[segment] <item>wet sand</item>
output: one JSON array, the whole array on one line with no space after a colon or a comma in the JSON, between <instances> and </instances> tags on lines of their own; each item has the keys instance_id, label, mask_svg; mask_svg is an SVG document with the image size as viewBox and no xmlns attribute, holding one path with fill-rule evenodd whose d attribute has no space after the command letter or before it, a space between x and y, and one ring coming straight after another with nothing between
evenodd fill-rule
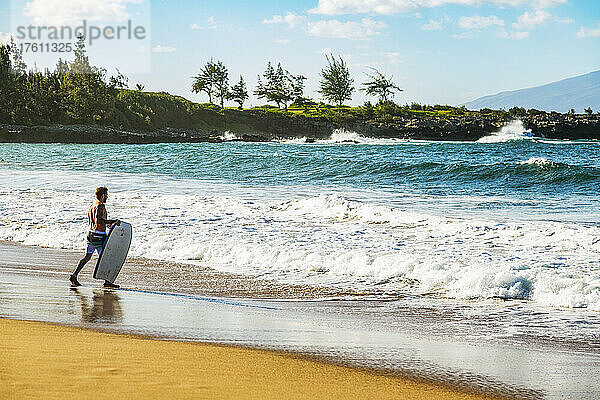
<instances>
[{"instance_id":1,"label":"wet sand","mask_svg":"<svg viewBox=\"0 0 600 400\"><path fill-rule=\"evenodd\" d=\"M380 294L375 291L366 292L302 285L281 284L270 280L251 277L245 275L220 272L209 267L148 259L137 257L128 257L116 282L128 287L172 292L195 295L220 296L246 298L281 299L305 299L351 297L361 297ZM14 242L0 241L0 258L2 265L18 268L26 268L36 275L45 276L56 276L57 273L71 274L78 262L83 256L83 251L62 250L20 245ZM99 281L93 279L92 275L97 258L95 254L79 275L80 282L84 284L95 284ZM27 249L27 258L23 257L22 249Z\"/></svg>"},{"instance_id":2,"label":"wet sand","mask_svg":"<svg viewBox=\"0 0 600 400\"><path fill-rule=\"evenodd\" d=\"M240 276L232 276L205 269L206 282L185 291L175 264L130 261L120 281L129 283L137 277L136 289L112 291L100 289L101 281L91 280L92 265L87 266L82 275L83 288L68 288L67 277L80 255L74 252L0 243L0 318L50 322L68 326L171 341L141 340L152 343L170 343L174 340L205 344L179 343L188 351L197 351L210 343L229 346L275 350L278 357L299 360L294 354L326 362L317 365L351 366L350 370L419 384L421 388L441 388L452 393L475 394L520 399L562 398L595 399L600 391L600 385L595 377L600 365L600 357L595 348L577 352L520 346L506 346L478 340L470 343L451 331L451 319L442 315L429 322L417 321L418 315L401 311L409 305L414 308L415 298L389 302L356 300L363 297L356 293L355 300L338 301L309 300L311 291L301 287L290 289L285 286ZM97 339L84 340L74 348L91 352L81 362L110 354L110 347L91 345ZM265 299L270 285L282 287L280 293L301 293L295 300ZM35 357L35 353L25 354L26 345L15 344L21 358L4 362L17 366ZM117 366L129 362L120 374L142 366L140 360L119 359ZM122 352L130 355L137 353L138 338L116 336L137 345ZM175 359L188 356L179 353L183 350L171 350L158 358ZM56 345L68 345L72 339L62 330ZM11 334L11 341L29 334L20 327ZM268 364L260 374L268 375L280 366ZM160 282L161 265L170 278ZM207 295L220 289L228 297ZM133 271L146 268L143 279ZM339 399L349 397L323 387L329 393L337 393ZM220 394L236 397L225 388ZM269 396L263 393L248 397L264 398ZM432 325L441 333L426 329ZM27 339L34 342L42 340L38 337ZM244 292L250 296L233 296ZM160 377L152 381L165 382ZM57 368L71 368L71 364ZM72 350L54 350L67 353Z\"/></svg>"},{"instance_id":3,"label":"wet sand","mask_svg":"<svg viewBox=\"0 0 600 400\"><path fill-rule=\"evenodd\" d=\"M206 344L143 339L139 337L112 334L35 322L29 322L0 319L0 339L3 349L0 356L0 373L2 380L0 387L0 398L44 398L48 399L79 398L195 398L218 399L366 399L370 398L437 399L482 399L491 397L472 395L434 385L374 373L367 371L322 363L275 352Z\"/></svg>"}]
</instances>

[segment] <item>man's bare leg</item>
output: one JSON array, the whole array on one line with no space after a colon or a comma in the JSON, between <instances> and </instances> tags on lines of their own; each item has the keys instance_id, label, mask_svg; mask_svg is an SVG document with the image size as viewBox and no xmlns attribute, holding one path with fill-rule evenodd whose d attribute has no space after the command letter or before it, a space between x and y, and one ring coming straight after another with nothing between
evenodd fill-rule
<instances>
[{"instance_id":1,"label":"man's bare leg","mask_svg":"<svg viewBox=\"0 0 600 400\"><path fill-rule=\"evenodd\" d=\"M76 269L72 275L70 277L70 282L71 282L73 286L80 286L82 285L78 282L77 277L79 273L83 268L88 261L92 258L93 253L86 253L85 257L79 261L78 265Z\"/></svg>"}]
</instances>

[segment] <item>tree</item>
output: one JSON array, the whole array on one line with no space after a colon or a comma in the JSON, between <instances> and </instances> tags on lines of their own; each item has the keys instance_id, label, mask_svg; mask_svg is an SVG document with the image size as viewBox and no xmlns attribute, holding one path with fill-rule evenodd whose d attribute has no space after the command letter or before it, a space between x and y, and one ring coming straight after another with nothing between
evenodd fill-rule
<instances>
[{"instance_id":1,"label":"tree","mask_svg":"<svg viewBox=\"0 0 600 400\"><path fill-rule=\"evenodd\" d=\"M194 81L192 85L192 92L197 93L205 92L209 98L209 103L213 104L212 103L212 99L213 89L212 84L206 74L201 70L200 74L194 77Z\"/></svg>"},{"instance_id":2,"label":"tree","mask_svg":"<svg viewBox=\"0 0 600 400\"><path fill-rule=\"evenodd\" d=\"M372 69L374 72L371 74L366 74L369 78L369 80L361 85L364 87L360 89L370 96L374 96L378 97L380 103L386 102L389 98L394 96L394 91L404 91L393 83L391 76L388 78L373 67Z\"/></svg>"},{"instance_id":3,"label":"tree","mask_svg":"<svg viewBox=\"0 0 600 400\"><path fill-rule=\"evenodd\" d=\"M526 112L525 108L516 106L511 108L508 111L511 116L515 117L522 116L526 114Z\"/></svg>"},{"instance_id":4,"label":"tree","mask_svg":"<svg viewBox=\"0 0 600 400\"><path fill-rule=\"evenodd\" d=\"M589 107L585 109L584 112L589 115L592 115L593 113L593 109L592 111L591 107Z\"/></svg>"},{"instance_id":5,"label":"tree","mask_svg":"<svg viewBox=\"0 0 600 400\"><path fill-rule=\"evenodd\" d=\"M308 98L303 97L304 87L304 82L307 78L302 75L298 75L294 76L289 74L290 82L291 95L293 103L303 107L312 100Z\"/></svg>"},{"instance_id":6,"label":"tree","mask_svg":"<svg viewBox=\"0 0 600 400\"><path fill-rule=\"evenodd\" d=\"M117 73L117 76L111 76L109 80L109 86L116 89L122 90L127 88L128 86L128 78L123 75L118 69L116 69Z\"/></svg>"},{"instance_id":7,"label":"tree","mask_svg":"<svg viewBox=\"0 0 600 400\"><path fill-rule=\"evenodd\" d=\"M220 99L220 104L223 108L223 103L228 94L228 71L224 64L220 61L215 61L211 58L200 71L198 75L194 77L194 81L192 87L192 91L195 93L205 92L208 96L211 104L213 103L213 95Z\"/></svg>"},{"instance_id":8,"label":"tree","mask_svg":"<svg viewBox=\"0 0 600 400\"><path fill-rule=\"evenodd\" d=\"M302 95L303 91L303 80L307 79L300 75L295 76L283 69L279 62L276 71L269 61L262 79L260 75L258 76L256 89L253 93L259 98L263 98L276 103L277 107L281 108L282 104L287 110L287 104L293 99L295 95Z\"/></svg>"},{"instance_id":9,"label":"tree","mask_svg":"<svg viewBox=\"0 0 600 400\"><path fill-rule=\"evenodd\" d=\"M12 122L11 115L13 95L13 91L15 86L14 75L12 72L11 55L11 45L0 45L0 122L8 123Z\"/></svg>"},{"instance_id":10,"label":"tree","mask_svg":"<svg viewBox=\"0 0 600 400\"><path fill-rule=\"evenodd\" d=\"M86 53L85 44L85 36L80 33L77 36L77 41L75 45L74 52L75 58L71 65L71 71L74 73L92 73L92 68L89 62L89 58Z\"/></svg>"},{"instance_id":11,"label":"tree","mask_svg":"<svg viewBox=\"0 0 600 400\"><path fill-rule=\"evenodd\" d=\"M295 98L291 105L298 107L303 107L304 111L308 111L310 107L316 107L317 105L312 98L299 96Z\"/></svg>"},{"instance_id":12,"label":"tree","mask_svg":"<svg viewBox=\"0 0 600 400\"><path fill-rule=\"evenodd\" d=\"M106 118L114 109L114 103L115 99L114 88L106 84L106 70L90 65L85 46L85 37L79 33L74 51L75 58L65 70L60 61L56 71L63 70L57 77L60 84L58 89L60 101L59 105L64 111L69 122L99 122Z\"/></svg>"},{"instance_id":13,"label":"tree","mask_svg":"<svg viewBox=\"0 0 600 400\"><path fill-rule=\"evenodd\" d=\"M349 71L343 59L340 56L338 61L333 55L326 56L328 65L320 71L322 78L320 82L320 88L318 91L324 99L334 102L336 105L341 106L345 100L351 100L352 96L354 79L350 75Z\"/></svg>"},{"instance_id":14,"label":"tree","mask_svg":"<svg viewBox=\"0 0 600 400\"><path fill-rule=\"evenodd\" d=\"M231 89L228 95L228 100L232 100L236 102L240 106L237 108L242 109L243 103L248 99L249 95L246 86L242 76L241 75L238 83L231 87Z\"/></svg>"},{"instance_id":15,"label":"tree","mask_svg":"<svg viewBox=\"0 0 600 400\"><path fill-rule=\"evenodd\" d=\"M214 83L216 95L220 100L220 106L223 107L224 105L224 99L228 96L229 90L228 71L224 64L220 61L218 61L212 65L212 73L211 77Z\"/></svg>"},{"instance_id":16,"label":"tree","mask_svg":"<svg viewBox=\"0 0 600 400\"><path fill-rule=\"evenodd\" d=\"M374 112L374 108L370 101L366 101L362 107L363 114L365 118L369 120L374 118L375 113Z\"/></svg>"},{"instance_id":17,"label":"tree","mask_svg":"<svg viewBox=\"0 0 600 400\"><path fill-rule=\"evenodd\" d=\"M20 75L25 74L27 70L27 66L22 57L22 52L20 48L16 44L12 35L11 37L10 45L12 56L12 69L15 74Z\"/></svg>"}]
</instances>

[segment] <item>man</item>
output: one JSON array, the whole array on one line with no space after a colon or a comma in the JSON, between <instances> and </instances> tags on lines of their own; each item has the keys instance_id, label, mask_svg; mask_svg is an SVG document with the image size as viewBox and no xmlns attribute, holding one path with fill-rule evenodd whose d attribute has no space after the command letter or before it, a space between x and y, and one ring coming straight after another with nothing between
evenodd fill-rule
<instances>
[{"instance_id":1,"label":"man","mask_svg":"<svg viewBox=\"0 0 600 400\"><path fill-rule=\"evenodd\" d=\"M77 279L78 274L90 259L95 251L100 255L104 247L107 236L106 228L115 225L120 225L119 219L108 220L105 204L108 197L108 189L105 187L100 187L95 190L96 201L89 207L88 211L89 231L87 237L87 248L85 257L79 261L77 268L70 277L71 286L81 286ZM109 288L118 288L120 286L105 280L104 287Z\"/></svg>"}]
</instances>

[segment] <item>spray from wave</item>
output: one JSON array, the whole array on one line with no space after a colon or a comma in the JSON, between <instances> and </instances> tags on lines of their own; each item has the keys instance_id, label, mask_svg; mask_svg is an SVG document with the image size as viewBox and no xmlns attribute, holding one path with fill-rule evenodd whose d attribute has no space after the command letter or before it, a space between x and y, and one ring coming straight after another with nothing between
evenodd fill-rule
<instances>
[{"instance_id":1,"label":"spray from wave","mask_svg":"<svg viewBox=\"0 0 600 400\"><path fill-rule=\"evenodd\" d=\"M529 128L529 130L525 129L522 121L518 119L510 122L506 124L498 131L488 136L479 139L477 142L482 143L498 143L519 140L530 139L534 136Z\"/></svg>"},{"instance_id":2,"label":"spray from wave","mask_svg":"<svg viewBox=\"0 0 600 400\"><path fill-rule=\"evenodd\" d=\"M354 131L344 129L344 128L333 129L331 136L327 139L323 139L314 141L310 140L305 137L283 140L282 143L297 144L356 144L379 145L385 145L403 143L409 143L410 141L404 139L392 138L377 138L365 137Z\"/></svg>"},{"instance_id":3,"label":"spray from wave","mask_svg":"<svg viewBox=\"0 0 600 400\"><path fill-rule=\"evenodd\" d=\"M226 141L236 141L241 139L233 133L229 131L225 131L220 137L221 140Z\"/></svg>"}]
</instances>

